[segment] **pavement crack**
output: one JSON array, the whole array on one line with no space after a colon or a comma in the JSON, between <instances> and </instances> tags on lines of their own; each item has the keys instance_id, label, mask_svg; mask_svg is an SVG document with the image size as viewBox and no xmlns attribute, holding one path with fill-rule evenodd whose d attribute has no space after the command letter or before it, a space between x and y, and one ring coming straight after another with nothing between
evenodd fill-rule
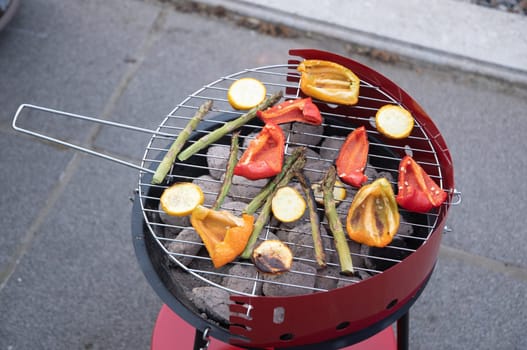
<instances>
[{"instance_id":1,"label":"pavement crack","mask_svg":"<svg viewBox=\"0 0 527 350\"><path fill-rule=\"evenodd\" d=\"M505 274L515 279L523 281L527 281L527 268L521 266L517 266L497 260L489 258L452 247L441 244L439 256L445 258L454 258L460 260L470 265L482 267L494 272Z\"/></svg>"},{"instance_id":2,"label":"pavement crack","mask_svg":"<svg viewBox=\"0 0 527 350\"><path fill-rule=\"evenodd\" d=\"M0 270L0 292L4 288L14 273L21 260L29 250L34 239L48 216L63 193L79 166L81 158L79 153L75 152L71 160L69 161L57 182L50 192L44 204L31 224L20 243L17 247L12 258L4 269ZM167 10L163 8L159 12L149 29L145 39L138 49L133 61L128 62L128 67L110 96L105 105L102 113L100 119L109 120L116 106L118 101L122 96L137 73L140 67L146 58L152 47L159 37L166 21L167 14ZM84 144L88 144L93 150L95 141L99 133L102 126L98 124L93 126L87 134Z\"/></svg>"}]
</instances>

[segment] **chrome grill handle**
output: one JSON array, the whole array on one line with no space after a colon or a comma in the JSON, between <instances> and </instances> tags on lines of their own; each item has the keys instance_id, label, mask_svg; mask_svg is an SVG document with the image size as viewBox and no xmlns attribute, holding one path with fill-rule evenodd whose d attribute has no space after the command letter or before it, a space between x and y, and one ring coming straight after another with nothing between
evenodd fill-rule
<instances>
[{"instance_id":1,"label":"chrome grill handle","mask_svg":"<svg viewBox=\"0 0 527 350\"><path fill-rule=\"evenodd\" d=\"M17 124L21 118L22 112L24 109L35 110L58 116L69 118L80 119L86 121L130 130L145 133L175 137L175 135L171 135L148 129L110 121L66 112L54 109L28 104L21 104L17 110L12 122L12 126L14 130L51 142L55 143L80 151L105 159L133 168L149 173L154 173L155 171L127 161L81 146L52 137L39 132L22 127Z\"/></svg>"}]
</instances>

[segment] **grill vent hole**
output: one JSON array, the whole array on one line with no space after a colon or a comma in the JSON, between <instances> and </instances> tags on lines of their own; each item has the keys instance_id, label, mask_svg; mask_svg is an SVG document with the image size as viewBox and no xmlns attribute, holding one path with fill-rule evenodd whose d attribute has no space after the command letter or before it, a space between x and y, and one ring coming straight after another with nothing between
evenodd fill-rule
<instances>
[{"instance_id":1,"label":"grill vent hole","mask_svg":"<svg viewBox=\"0 0 527 350\"><path fill-rule=\"evenodd\" d=\"M345 321L340 323L336 326L337 331L338 330L342 330L346 328L350 325L350 322L349 321Z\"/></svg>"},{"instance_id":2,"label":"grill vent hole","mask_svg":"<svg viewBox=\"0 0 527 350\"><path fill-rule=\"evenodd\" d=\"M285 311L284 307L275 307L273 311L273 323L278 324L280 324L284 322L285 318Z\"/></svg>"},{"instance_id":3,"label":"grill vent hole","mask_svg":"<svg viewBox=\"0 0 527 350\"><path fill-rule=\"evenodd\" d=\"M398 299L393 299L386 307L387 310L391 309L393 307L398 303Z\"/></svg>"},{"instance_id":4,"label":"grill vent hole","mask_svg":"<svg viewBox=\"0 0 527 350\"><path fill-rule=\"evenodd\" d=\"M293 339L294 337L295 336L291 333L285 333L280 336L280 340L284 341L288 341Z\"/></svg>"}]
</instances>

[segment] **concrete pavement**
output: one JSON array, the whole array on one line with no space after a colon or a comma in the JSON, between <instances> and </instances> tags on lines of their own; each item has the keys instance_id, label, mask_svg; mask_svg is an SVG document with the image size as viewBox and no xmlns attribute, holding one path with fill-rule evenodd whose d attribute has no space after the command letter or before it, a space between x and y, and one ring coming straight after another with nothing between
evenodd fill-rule
<instances>
[{"instance_id":1,"label":"concrete pavement","mask_svg":"<svg viewBox=\"0 0 527 350\"><path fill-rule=\"evenodd\" d=\"M452 40L446 47L452 49L457 35L463 43L477 42L478 30L457 33L453 22L448 26L451 39L434 40L436 34L422 30L396 36L408 40L393 40L387 34L398 34L397 18L415 11L406 7L403 14L386 2L361 2L371 16L387 11L393 23L381 36L377 24L371 30L356 17L346 23L357 23L358 29L348 29L343 21L361 9L351 8L331 14L320 9L337 8L330 4L302 11L294 10L308 6L289 2L277 11L278 2L225 1L215 2L224 8L259 19L272 19L305 33L305 37L272 37L237 25L225 17L211 17L174 11L173 6L150 0L103 0L85 1L36 0L23 2L16 17L0 34L0 67L4 67L0 81L0 190L2 194L0 208L0 349L148 349L154 324L161 302L144 279L136 261L130 239L131 196L137 184L137 171L113 163L42 142L14 132L9 124L20 103L31 103L148 128L155 127L178 102L204 84L244 68L286 62L288 48L312 47L353 57L393 80L415 98L435 121L447 141L454 160L457 187L463 192L463 204L451 209L449 223L454 231L444 236L438 264L428 286L411 311L410 349L526 349L527 343L523 322L527 315L527 256L524 244L527 189L522 185L527 166L525 141L527 93L523 80L510 72L525 74L522 37L515 41L501 40L502 46L464 48L476 58L417 42L419 34L435 45ZM39 115L29 115L25 123L136 163L141 159L148 136L63 120L48 120ZM526 22L525 17L480 8L466 3L460 8L444 0L451 15L467 19L479 14L479 21L497 26L505 33ZM356 46L392 52L400 57L395 60L380 60L357 53ZM492 47L514 54L520 60L502 61ZM501 69L479 71L472 69L488 55L488 66ZM314 19L326 32L300 26ZM340 32L360 34L356 41ZM430 12L441 6L427 3ZM363 16L364 22L378 22Z\"/></svg>"}]
</instances>

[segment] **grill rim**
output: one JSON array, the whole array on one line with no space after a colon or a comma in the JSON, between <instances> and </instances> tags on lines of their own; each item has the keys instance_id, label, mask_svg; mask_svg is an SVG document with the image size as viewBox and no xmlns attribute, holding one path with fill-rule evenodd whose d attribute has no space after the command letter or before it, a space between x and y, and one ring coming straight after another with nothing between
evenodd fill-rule
<instances>
[{"instance_id":1,"label":"grill rim","mask_svg":"<svg viewBox=\"0 0 527 350\"><path fill-rule=\"evenodd\" d=\"M351 62L360 66L362 70L373 74L377 80L382 83L377 85L379 89L392 89L401 99L397 101L404 106L411 105L411 110L416 116L416 120L422 121L423 129L427 135L434 135L428 141L433 149L439 149L434 155L437 164L440 171L444 171L441 175L441 182L440 186L445 190L449 190L447 203L440 207L437 213L436 221L433 228L430 232L431 244L424 244L413 253L408 256L414 259L425 263L426 276L420 274L418 284L422 284L426 277L430 275L436 260L440 239L441 228L444 223L452 198L455 193L453 178L453 167L451 157L445 142L436 127L428 116L414 100L400 88L392 82L377 72L357 62L330 53L322 52L322 58L319 51L313 50L290 50L292 55L299 56L307 59L306 55L316 55L320 59L326 59L338 62L344 60L346 63ZM232 316L238 307L231 307L231 321L237 321L242 327L230 327L231 343L243 346L247 344L239 340L240 338L246 336L250 339L251 345L266 346L276 346L276 341L257 339L261 334L247 332L247 328L263 329L263 327L256 326L261 320L252 313L250 322ZM239 295L241 296L231 296L231 301L247 305L254 311L255 307L263 306L262 300L272 299L282 304L284 298L276 297L271 297L249 296ZM382 285L386 279L381 277L389 275L385 272L399 270L409 265L402 261L380 274L360 283L359 285L375 281L375 285ZM407 302L400 302L389 313L383 312L370 314L371 318L383 319L403 307ZM296 344L306 344L301 342L306 339L301 337L292 342L289 342L288 346L293 346ZM326 292L326 294L331 293L335 291L350 290L353 286L339 288ZM423 254L416 254L425 251L432 253L429 257L424 257ZM325 293L317 293L306 296L315 296L313 299L321 299L318 296ZM293 297L284 297L294 300L305 297L305 296L295 296ZM404 297L411 298L412 290ZM348 334L358 330L350 328ZM191 94L182 104L192 98ZM251 70L245 70L237 73L242 73ZM412 287L416 282L414 277ZM268 323L259 323L267 326ZM141 177L145 174L139 176L141 185ZM144 159L146 160L147 148ZM198 91L205 89L207 85ZM143 216L147 216L143 210Z\"/></svg>"}]
</instances>

